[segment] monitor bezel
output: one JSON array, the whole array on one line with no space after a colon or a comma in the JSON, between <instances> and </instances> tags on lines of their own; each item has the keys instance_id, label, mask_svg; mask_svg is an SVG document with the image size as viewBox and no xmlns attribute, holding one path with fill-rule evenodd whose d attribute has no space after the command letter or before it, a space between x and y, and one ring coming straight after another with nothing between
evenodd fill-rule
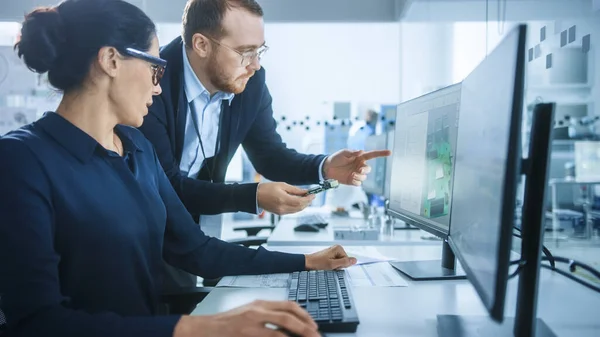
<instances>
[{"instance_id":1,"label":"monitor bezel","mask_svg":"<svg viewBox=\"0 0 600 337\"><path fill-rule=\"evenodd\" d=\"M465 271L470 282L474 287L493 320L501 323L504 318L504 311L510 263L510 256L512 248L512 238L518 187L521 175L522 151L521 137L524 93L526 35L526 25L518 25L510 34L518 34L517 51L517 60L515 70L515 77L509 136L508 153L504 181L503 198L501 216L501 224L498 235L499 239L495 289L493 298L488 298L483 286L474 276L473 272L449 232L448 243ZM451 213L454 206L454 202L451 206Z\"/></svg>"},{"instance_id":2,"label":"monitor bezel","mask_svg":"<svg viewBox=\"0 0 600 337\"><path fill-rule=\"evenodd\" d=\"M450 228L450 223L448 223L447 229L443 229L441 225L435 221L407 211L401 210L396 210L392 208L392 203L390 202L388 210L388 214L395 218L403 221L412 226L416 227L440 238L445 240L448 236ZM416 100L422 99L427 96L433 95L445 90L449 90L449 89L462 86L462 82L458 82L414 98L403 102L397 105L396 110L395 126L394 131L395 132L394 139L394 147L396 140L395 138L399 132L395 129L399 126L398 112L400 107ZM390 176L390 186L388 189L389 199L391 199L391 174ZM389 160L393 160L390 156ZM393 164L391 169L393 172ZM449 212L448 217L451 216ZM393 155L393 149L392 151L392 157Z\"/></svg>"},{"instance_id":3,"label":"monitor bezel","mask_svg":"<svg viewBox=\"0 0 600 337\"><path fill-rule=\"evenodd\" d=\"M390 198L391 179L393 159L391 156L386 158L385 174L384 185L384 199L389 200ZM393 156L393 150L395 138L395 129L391 129L391 130L387 131L386 142L386 149L392 151ZM395 128L395 124L394 127Z\"/></svg>"}]
</instances>

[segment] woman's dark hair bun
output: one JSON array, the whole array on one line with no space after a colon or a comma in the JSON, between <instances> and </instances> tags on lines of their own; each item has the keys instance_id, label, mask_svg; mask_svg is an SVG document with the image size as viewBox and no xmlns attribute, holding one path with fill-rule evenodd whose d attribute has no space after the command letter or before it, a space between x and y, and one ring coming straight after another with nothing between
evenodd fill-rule
<instances>
[{"instance_id":1,"label":"woman's dark hair bun","mask_svg":"<svg viewBox=\"0 0 600 337\"><path fill-rule=\"evenodd\" d=\"M35 10L26 15L22 26L20 38L15 47L19 55L30 69L38 73L44 73L53 68L66 46L66 31L65 26L57 7L43 7Z\"/></svg>"},{"instance_id":2,"label":"woman's dark hair bun","mask_svg":"<svg viewBox=\"0 0 600 337\"><path fill-rule=\"evenodd\" d=\"M77 89L83 84L98 53L105 46L113 47L122 52L130 47L143 51L148 51L156 34L155 24L140 8L124 0L64 0L55 7L38 8L26 15L22 26L20 39L15 46L19 56L30 69L38 73L48 72L48 81L56 89L65 92Z\"/></svg>"}]
</instances>

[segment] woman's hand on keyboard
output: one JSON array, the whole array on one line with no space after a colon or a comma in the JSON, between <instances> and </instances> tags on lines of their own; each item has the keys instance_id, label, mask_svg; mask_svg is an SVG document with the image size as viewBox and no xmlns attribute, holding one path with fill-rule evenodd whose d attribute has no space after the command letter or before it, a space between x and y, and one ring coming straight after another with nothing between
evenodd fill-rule
<instances>
[{"instance_id":1,"label":"woman's hand on keyboard","mask_svg":"<svg viewBox=\"0 0 600 337\"><path fill-rule=\"evenodd\" d=\"M334 245L324 250L311 254L306 255L305 262L305 268L308 270L333 270L345 268L350 266L356 264L357 260L353 257L349 257L341 245Z\"/></svg>"},{"instance_id":2,"label":"woman's hand on keyboard","mask_svg":"<svg viewBox=\"0 0 600 337\"><path fill-rule=\"evenodd\" d=\"M262 301L258 300L251 303L223 313L209 316L183 316L177 324L173 337L286 337L285 331L303 337L317 337L322 336L318 333L317 325L307 312L294 302L288 301ZM284 331L279 331L267 326L267 324L278 328Z\"/></svg>"}]
</instances>

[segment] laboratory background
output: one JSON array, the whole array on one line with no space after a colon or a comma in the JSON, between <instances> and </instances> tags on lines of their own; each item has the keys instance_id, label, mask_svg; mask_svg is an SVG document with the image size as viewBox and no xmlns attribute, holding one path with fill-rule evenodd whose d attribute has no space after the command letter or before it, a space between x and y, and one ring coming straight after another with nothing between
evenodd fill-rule
<instances>
[{"instance_id":1,"label":"laboratory background","mask_svg":"<svg viewBox=\"0 0 600 337\"><path fill-rule=\"evenodd\" d=\"M258 239L252 243L268 247L294 247L300 249L337 243L350 246L349 251L372 261L388 261L385 242L411 242L406 245L442 246L445 236L388 211L390 175L402 175L391 164L394 150L392 137L402 104L462 82L520 24L527 24L521 146L524 157L528 156L530 130L535 107L542 103L555 103L543 213L543 245L554 254L578 260L600 270L600 63L600 0L258 0L264 11L267 52L262 58L278 131L287 145L301 153L330 154L345 148L364 149L390 148L392 157L369 162L373 170L362 187L341 186L318 194L310 207L299 214L279 216L265 212L258 214L234 213L221 216L220 237L225 240ZM52 0L0 0L0 135L36 120L46 111L54 111L62 95L50 87L45 77L28 70L13 49L24 13L38 5L54 5ZM181 17L186 0L130 0L156 21L160 44L164 45L181 34ZM397 279L402 273L389 274L397 270L368 270L377 264L364 264L361 270L350 273L362 287L413 287L414 279ZM263 181L240 146L228 169L226 181L230 183ZM556 300L551 308L538 309L552 328L566 336L600 334L599 321L589 322L584 333L571 335L556 320L570 326L568 316ZM365 315L368 295L359 291L355 294L363 336L385 336L383 329L364 332L372 316ZM313 233L294 229L303 215L318 216L330 225ZM453 281L458 293L467 292L472 304L466 304L467 311L480 312L479 300L466 281ZM519 224L526 179L520 178L516 201L515 222ZM336 229L335 215L359 219L348 228ZM563 290L582 286L559 276L553 276ZM600 278L582 272L577 276L600 288ZM229 297L210 303L223 310L230 308ZM391 312L372 321L387 321ZM520 241L513 240L514 251L519 251ZM442 288L431 288L443 299ZM440 253L429 254L439 263ZM587 297L583 289L574 298ZM508 299L507 307L514 307L516 301ZM375 303L382 305L375 290ZM199 313L212 312L199 306ZM588 310L580 317L592 317ZM511 293L516 298L516 283ZM493 84L496 78L485 79Z\"/></svg>"}]
</instances>

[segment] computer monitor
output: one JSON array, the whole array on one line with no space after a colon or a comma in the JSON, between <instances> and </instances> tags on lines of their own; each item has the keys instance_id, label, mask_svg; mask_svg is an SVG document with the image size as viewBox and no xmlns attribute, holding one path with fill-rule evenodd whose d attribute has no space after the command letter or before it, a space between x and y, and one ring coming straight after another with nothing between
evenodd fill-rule
<instances>
[{"instance_id":1,"label":"computer monitor","mask_svg":"<svg viewBox=\"0 0 600 337\"><path fill-rule=\"evenodd\" d=\"M390 192L388 214L439 237L443 240L443 250L442 261L420 261L392 262L391 265L411 278L419 280L427 280L447 278L455 279L465 277L455 271L455 258L445 240L449 231L449 220L453 181L454 161L461 92L461 84L459 83L399 104L395 121L394 146L392 152L392 173L390 179Z\"/></svg>"},{"instance_id":2,"label":"computer monitor","mask_svg":"<svg viewBox=\"0 0 600 337\"><path fill-rule=\"evenodd\" d=\"M366 193L380 196L384 195L386 172L386 157L381 157L370 160L367 164L371 167L371 172L367 175L367 179L362 183L363 189ZM387 133L376 135L372 135L366 138L365 143L365 151L387 149Z\"/></svg>"},{"instance_id":3,"label":"computer monitor","mask_svg":"<svg viewBox=\"0 0 600 337\"><path fill-rule=\"evenodd\" d=\"M524 228L530 230L527 236L523 232L522 266L527 275L522 274L520 280L525 286L519 289L517 315L521 314L519 328L514 325L515 336L536 336L523 330L523 326L532 325L524 322L533 315L535 322L535 302L541 250L541 235L551 127L553 118L551 109L539 108L535 111L531 137L531 158L524 163L521 154L521 143L525 54L526 26L521 25L508 34L501 42L462 83L461 107L458 128L453 194L450 216L449 243L493 320L500 322L504 319L504 306L511 259L512 240L518 183L522 173L535 170L534 174L526 175L523 211ZM512 335L513 325L498 325L487 317L465 317L441 314L438 318L438 330L440 334L456 336L485 335ZM526 288L530 294L523 293Z\"/></svg>"},{"instance_id":4,"label":"computer monitor","mask_svg":"<svg viewBox=\"0 0 600 337\"><path fill-rule=\"evenodd\" d=\"M495 318L501 318L508 273L517 189L520 174L521 152L521 131L523 92L523 65L520 59L520 30L510 32L499 45L463 82L454 183L450 235L450 243L486 306Z\"/></svg>"}]
</instances>

